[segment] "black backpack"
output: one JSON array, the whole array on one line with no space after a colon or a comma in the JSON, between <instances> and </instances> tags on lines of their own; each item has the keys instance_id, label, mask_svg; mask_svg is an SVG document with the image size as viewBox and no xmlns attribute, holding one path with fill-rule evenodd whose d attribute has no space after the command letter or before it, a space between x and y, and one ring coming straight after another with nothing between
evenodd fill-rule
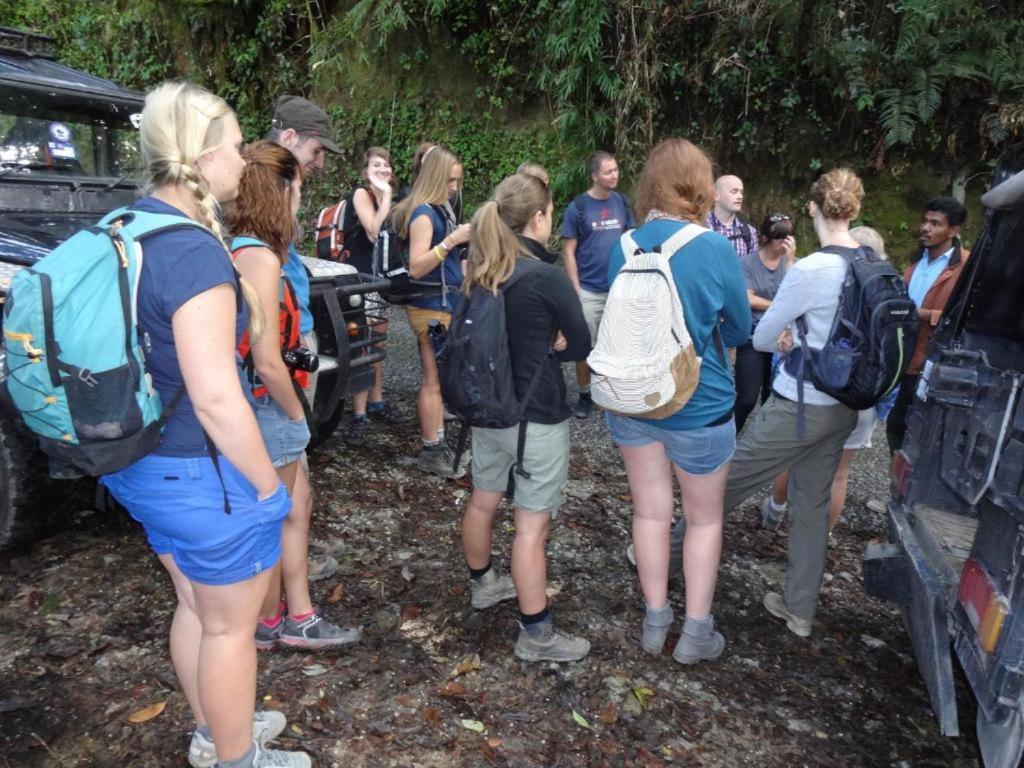
<instances>
[{"instance_id":1,"label":"black backpack","mask_svg":"<svg viewBox=\"0 0 1024 768\"><path fill-rule=\"evenodd\" d=\"M851 255L840 253L848 263L834 320L825 346L820 350L807 347L807 325L804 317L798 318L795 323L801 346L794 348L786 360L786 370L797 379L798 401L802 409L804 380L810 380L817 390L856 410L863 410L873 406L896 387L910 362L915 347L919 322L916 306L909 296L903 279L888 261L880 260L861 247ZM825 252L837 252L826 248Z\"/></svg>"},{"instance_id":2,"label":"black backpack","mask_svg":"<svg viewBox=\"0 0 1024 768\"><path fill-rule=\"evenodd\" d=\"M506 325L505 292L518 281L542 267L540 261L526 260L517 263L515 271L500 287L497 295L480 286L475 286L470 296L459 302L437 359L442 396L451 411L459 417L463 424L456 453L456 467L463 451L469 426L493 429L520 426L515 472L521 476L530 477L522 468L526 432L525 409L532 397L544 368L544 361L539 365L530 382L522 400L517 399Z\"/></svg>"},{"instance_id":3,"label":"black backpack","mask_svg":"<svg viewBox=\"0 0 1024 768\"><path fill-rule=\"evenodd\" d=\"M438 295L445 296L458 287L447 285L443 267L441 271L441 280L414 279L409 275L409 241L397 232L389 218L379 232L372 257L372 270L374 278L390 280L390 286L381 293L382 297L391 304L402 305L409 304L415 299ZM455 230L455 221L446 206L431 205L445 223L446 236Z\"/></svg>"}]
</instances>

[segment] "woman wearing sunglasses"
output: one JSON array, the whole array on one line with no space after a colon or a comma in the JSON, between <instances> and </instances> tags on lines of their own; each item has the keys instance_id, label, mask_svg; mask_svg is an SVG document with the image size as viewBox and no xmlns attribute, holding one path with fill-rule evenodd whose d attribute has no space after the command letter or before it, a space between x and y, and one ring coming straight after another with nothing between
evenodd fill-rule
<instances>
[{"instance_id":1,"label":"woman wearing sunglasses","mask_svg":"<svg viewBox=\"0 0 1024 768\"><path fill-rule=\"evenodd\" d=\"M740 260L746 285L752 320L751 334L769 307L788 269L795 257L794 229L789 216L773 212L765 218L759 229L759 248L744 255ZM759 400L765 403L771 391L772 367L772 353L756 351L750 339L736 350L735 365L736 402L735 409L736 428L738 433Z\"/></svg>"}]
</instances>

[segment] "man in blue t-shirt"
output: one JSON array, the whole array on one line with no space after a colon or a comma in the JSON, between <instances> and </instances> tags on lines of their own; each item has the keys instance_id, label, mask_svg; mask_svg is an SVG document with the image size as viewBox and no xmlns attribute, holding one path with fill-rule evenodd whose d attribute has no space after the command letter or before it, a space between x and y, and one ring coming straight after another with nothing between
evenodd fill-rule
<instances>
[{"instance_id":1,"label":"man in blue t-shirt","mask_svg":"<svg viewBox=\"0 0 1024 768\"><path fill-rule=\"evenodd\" d=\"M619 170L615 157L605 151L596 151L587 164L592 183L591 187L572 201L565 210L561 232L563 239L563 258L567 275L577 291L589 330L592 344L596 343L600 323L609 289L608 268L610 254L623 232L636 226L630 203L616 189L619 179ZM577 418L584 419L591 414L593 406L590 393L590 370L585 360L576 364L579 393L579 400L573 412Z\"/></svg>"}]
</instances>

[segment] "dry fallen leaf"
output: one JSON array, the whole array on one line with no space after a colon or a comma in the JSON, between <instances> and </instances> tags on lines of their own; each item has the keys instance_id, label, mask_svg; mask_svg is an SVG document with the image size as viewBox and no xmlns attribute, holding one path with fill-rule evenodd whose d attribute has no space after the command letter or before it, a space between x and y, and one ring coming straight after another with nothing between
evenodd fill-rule
<instances>
[{"instance_id":1,"label":"dry fallen leaf","mask_svg":"<svg viewBox=\"0 0 1024 768\"><path fill-rule=\"evenodd\" d=\"M156 717L162 713L166 706L166 701L162 701L140 709L134 712L127 717L128 722L135 724L140 724L148 721Z\"/></svg>"},{"instance_id":2,"label":"dry fallen leaf","mask_svg":"<svg viewBox=\"0 0 1024 768\"><path fill-rule=\"evenodd\" d=\"M481 665L479 654L476 654L472 657L467 657L461 661L459 663L455 668L450 675L450 678L455 678L470 671L480 669Z\"/></svg>"},{"instance_id":3,"label":"dry fallen leaf","mask_svg":"<svg viewBox=\"0 0 1024 768\"><path fill-rule=\"evenodd\" d=\"M648 699L655 694L650 688L643 686L636 686L633 690L634 695L640 704L642 709L646 709Z\"/></svg>"},{"instance_id":4,"label":"dry fallen leaf","mask_svg":"<svg viewBox=\"0 0 1024 768\"><path fill-rule=\"evenodd\" d=\"M336 585L327 599L329 604L336 604L340 602L344 593L344 585L340 583Z\"/></svg>"},{"instance_id":5,"label":"dry fallen leaf","mask_svg":"<svg viewBox=\"0 0 1024 768\"><path fill-rule=\"evenodd\" d=\"M591 731L592 727L585 717L580 714L576 711L572 709L572 716L575 723L582 727Z\"/></svg>"},{"instance_id":6,"label":"dry fallen leaf","mask_svg":"<svg viewBox=\"0 0 1024 768\"><path fill-rule=\"evenodd\" d=\"M444 686L439 690L439 694L443 697L450 698L458 698L463 696L466 692L466 688L461 684L457 682L450 682Z\"/></svg>"},{"instance_id":7,"label":"dry fallen leaf","mask_svg":"<svg viewBox=\"0 0 1024 768\"><path fill-rule=\"evenodd\" d=\"M487 745L493 749L499 747L502 743L502 739L498 738L491 738L487 740Z\"/></svg>"},{"instance_id":8,"label":"dry fallen leaf","mask_svg":"<svg viewBox=\"0 0 1024 768\"><path fill-rule=\"evenodd\" d=\"M614 724L618 718L619 712L618 708L614 702L609 701L601 711L599 714L599 718L604 724L609 725Z\"/></svg>"},{"instance_id":9,"label":"dry fallen leaf","mask_svg":"<svg viewBox=\"0 0 1024 768\"><path fill-rule=\"evenodd\" d=\"M435 708L428 708L423 712L424 720L431 726L438 728L442 727L443 721L440 711Z\"/></svg>"},{"instance_id":10,"label":"dry fallen leaf","mask_svg":"<svg viewBox=\"0 0 1024 768\"><path fill-rule=\"evenodd\" d=\"M485 727L483 723L477 720L466 719L462 719L461 724L464 728L481 734L485 732Z\"/></svg>"}]
</instances>

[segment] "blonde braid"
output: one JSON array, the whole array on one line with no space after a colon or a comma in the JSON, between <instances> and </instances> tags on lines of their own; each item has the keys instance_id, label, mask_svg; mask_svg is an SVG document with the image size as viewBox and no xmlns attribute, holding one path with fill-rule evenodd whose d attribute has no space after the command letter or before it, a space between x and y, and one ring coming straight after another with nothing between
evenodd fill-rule
<instances>
[{"instance_id":1,"label":"blonde braid","mask_svg":"<svg viewBox=\"0 0 1024 768\"><path fill-rule=\"evenodd\" d=\"M201 174L189 164L183 161L178 162L179 171L178 178L193 195L196 210L200 223L210 231L228 251L228 247L223 237L218 212L218 204ZM266 327L262 304L258 295L250 283L238 274L238 281L243 298L249 309L249 320L248 327L250 338L253 342L262 335Z\"/></svg>"}]
</instances>

